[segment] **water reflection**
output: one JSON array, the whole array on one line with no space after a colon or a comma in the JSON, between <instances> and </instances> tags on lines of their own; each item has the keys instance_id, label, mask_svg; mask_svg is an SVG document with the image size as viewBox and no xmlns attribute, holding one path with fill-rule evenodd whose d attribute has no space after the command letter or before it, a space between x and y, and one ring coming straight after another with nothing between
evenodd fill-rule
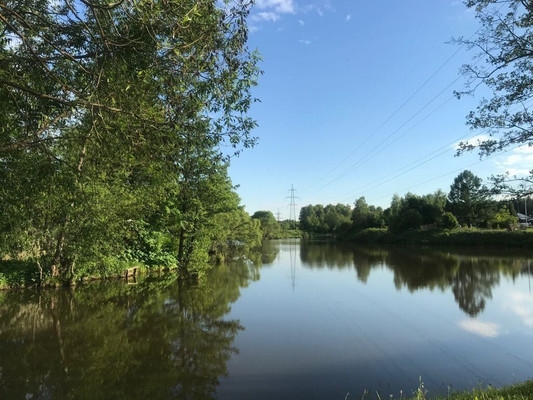
<instances>
[{"instance_id":1,"label":"water reflection","mask_svg":"<svg viewBox=\"0 0 533 400\"><path fill-rule=\"evenodd\" d=\"M169 276L146 278L131 286L120 282L103 282L66 290L0 292L0 399L148 399L203 399L344 398L348 391L362 397L363 390L379 391L385 398L402 390L409 395L422 375L433 393L446 393L447 384L470 388L482 381L499 386L530 377L532 368L533 300L526 279L531 275L530 254L522 253L455 250L340 246L330 243L312 243L289 240L265 243L263 253L247 263L224 265L214 268L204 284L189 288Z\"/></svg>"},{"instance_id":2,"label":"water reflection","mask_svg":"<svg viewBox=\"0 0 533 400\"><path fill-rule=\"evenodd\" d=\"M231 315L241 320L247 329L239 333L235 342L241 351L228 362L229 377L221 379L218 395L220 400L286 398L301 399L344 398L349 391L351 398L362 398L364 393L380 393L381 398L399 398L401 389L405 396L414 393L421 375L432 396L454 390L488 384L498 386L529 378L533 367L530 343L533 332L533 298L527 291L527 266L532 254L525 252L403 247L375 247L343 246L333 243L306 241L276 241L269 244L280 248L275 263L262 270L262 279L249 288L233 309Z\"/></svg>"},{"instance_id":3,"label":"water reflection","mask_svg":"<svg viewBox=\"0 0 533 400\"><path fill-rule=\"evenodd\" d=\"M259 264L263 266L267 266L271 264L275 261L279 254L280 250L280 246L277 241L263 241L262 247L260 255Z\"/></svg>"},{"instance_id":4,"label":"water reflection","mask_svg":"<svg viewBox=\"0 0 533 400\"><path fill-rule=\"evenodd\" d=\"M462 249L442 250L401 247L370 247L346 246L325 242L302 242L300 249L301 262L305 267L313 269L327 268L332 269L340 269L355 268L357 279L366 284L373 269L389 268L393 273L394 286L399 290L406 288L411 292L423 289L437 289L443 291L450 289L460 309L471 317L479 315L485 308L487 301L492 298L492 289L499 284L502 275L514 279L520 274L531 274L531 259L533 255L523 252L506 251L505 253Z\"/></svg>"},{"instance_id":5,"label":"water reflection","mask_svg":"<svg viewBox=\"0 0 533 400\"><path fill-rule=\"evenodd\" d=\"M103 282L66 290L4 292L0 294L0 398L13 399L49 399L53 398L98 399L163 399L167 398L188 399L214 399L219 377L227 374L226 363L237 350L233 345L236 334L243 329L238 320L224 319L232 304L240 295L240 289L259 277L259 269L243 263L238 265L227 265L213 270L206 284L190 287L181 284L172 277L147 278L135 286L117 282Z\"/></svg>"}]
</instances>

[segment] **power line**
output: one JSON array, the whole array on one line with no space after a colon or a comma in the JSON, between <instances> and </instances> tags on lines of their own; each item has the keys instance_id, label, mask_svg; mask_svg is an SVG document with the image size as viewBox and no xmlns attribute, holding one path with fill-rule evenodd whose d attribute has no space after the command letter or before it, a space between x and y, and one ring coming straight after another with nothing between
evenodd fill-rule
<instances>
[{"instance_id":1,"label":"power line","mask_svg":"<svg viewBox=\"0 0 533 400\"><path fill-rule=\"evenodd\" d=\"M407 105L451 60L467 45L463 44L447 58L416 90L391 114L376 128L352 151L338 163L327 172L315 181L308 187L303 190L307 190L322 180L329 175L336 169L343 164L369 141L373 137ZM428 103L410 118L383 141L372 149L370 152L374 151L378 147L387 140L421 112L430 104L452 85L460 79L460 76L453 81ZM317 190L318 192L340 177L337 177ZM479 32L479 28L474 34L470 36L470 40ZM369 157L369 153L362 158L365 160ZM341 175L342 177L346 173L346 169ZM357 165L363 161L359 160L356 164ZM354 166L350 167L353 171Z\"/></svg>"},{"instance_id":2,"label":"power line","mask_svg":"<svg viewBox=\"0 0 533 400\"><path fill-rule=\"evenodd\" d=\"M447 90L458 81L462 77L457 77L401 125L393 131L383 140L364 154L358 161L342 171L335 177L327 182L314 192L318 192L347 175L355 170L372 157L378 154L391 145L403 137L415 127L425 120L453 98L453 95L422 119L399 135L399 132L418 116ZM449 57L387 118L361 142L357 146L356 148L319 178L313 181L305 190L314 187L331 175L336 169L342 165L367 143L381 129L388 123L448 64L466 45L465 43L474 38L482 28L480 27L467 41L463 42L457 50ZM433 160L454 149L451 146L438 149L416 161L411 163L399 170L397 170L385 177L381 183L372 182L370 189L376 188ZM432 179L424 183L430 182L448 175L454 172L454 171L448 173ZM479 59L472 65L476 65L481 60ZM482 160L468 166L479 164ZM415 187L423 184L423 183L413 186ZM466 135L465 138L471 135Z\"/></svg>"},{"instance_id":3,"label":"power line","mask_svg":"<svg viewBox=\"0 0 533 400\"><path fill-rule=\"evenodd\" d=\"M394 131L381 142L373 148L357 162L345 170L339 175L317 190L317 192L322 190L333 183L344 177L355 170L372 156L374 156L382 152L386 148L390 146L428 118L452 99L454 97L450 97L422 119L412 126L401 135L396 138L385 146L382 146L385 142L419 114L436 99L448 88L457 81L457 79L444 89L428 103L412 116L397 129Z\"/></svg>"},{"instance_id":4,"label":"power line","mask_svg":"<svg viewBox=\"0 0 533 400\"><path fill-rule=\"evenodd\" d=\"M517 145L517 146L487 157L483 159L476 161L478 162L471 163L463 167L459 168L453 170L438 176L403 189L398 192L405 192L418 187L422 186L426 184L450 175L455 174L471 167L477 165L486 161L486 160L494 158L500 156L518 148L521 145ZM382 196L372 200L378 200L382 199L386 197L391 197L395 193L390 193L392 194Z\"/></svg>"},{"instance_id":5,"label":"power line","mask_svg":"<svg viewBox=\"0 0 533 400\"><path fill-rule=\"evenodd\" d=\"M466 140L487 132L486 130L480 133L474 132L468 135L464 135L424 156L402 167L378 180L376 180L372 183L358 188L358 192L363 192L374 189L399 177L449 152L455 151L454 146L460 141ZM504 154L519 147L520 146L516 146L499 154ZM533 99L524 105L527 107L533 104ZM480 161L460 169L468 168L470 166L478 164L483 161ZM491 158L497 155L493 155L489 157L484 158L486 159ZM346 192L340 196L342 196L351 192ZM522 106L518 106L514 108L517 109ZM432 182L434 179L424 183ZM450 174L450 173L443 175L445 176Z\"/></svg>"},{"instance_id":6,"label":"power line","mask_svg":"<svg viewBox=\"0 0 533 400\"><path fill-rule=\"evenodd\" d=\"M396 129L377 145L371 149L361 158L357 162L346 169L334 178L315 191L315 193L320 191L353 171L366 161L390 146L439 109L453 98L453 96L448 99L416 124L392 141L386 144L386 142L417 116L462 77L459 76L450 83L413 115L398 128ZM408 98L383 122L351 152L331 169L308 186L305 190L309 189L328 176L360 149L382 128L408 104L439 72L466 46L466 42L463 42L456 51L451 54ZM483 27L479 27L469 38L467 42L474 38ZM473 64L475 65L480 61L479 59Z\"/></svg>"}]
</instances>

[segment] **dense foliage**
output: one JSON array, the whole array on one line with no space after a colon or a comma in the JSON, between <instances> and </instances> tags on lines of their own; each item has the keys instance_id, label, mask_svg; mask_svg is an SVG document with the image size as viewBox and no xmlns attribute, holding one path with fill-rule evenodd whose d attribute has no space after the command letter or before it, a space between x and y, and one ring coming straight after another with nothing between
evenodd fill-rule
<instances>
[{"instance_id":1,"label":"dense foliage","mask_svg":"<svg viewBox=\"0 0 533 400\"><path fill-rule=\"evenodd\" d=\"M257 211L252 215L252 219L256 220L260 223L260 227L262 232L262 239L270 239L274 238L279 237L280 226L279 226L278 222L271 211Z\"/></svg>"},{"instance_id":2,"label":"dense foliage","mask_svg":"<svg viewBox=\"0 0 533 400\"><path fill-rule=\"evenodd\" d=\"M304 231L316 234L334 234L340 231L345 226L350 223L352 211L350 206L341 204L334 205L329 205L325 206L319 205L309 205L301 208L299 218L300 228Z\"/></svg>"},{"instance_id":3,"label":"dense foliage","mask_svg":"<svg viewBox=\"0 0 533 400\"><path fill-rule=\"evenodd\" d=\"M352 211L351 217L354 229L359 230L370 228L381 228L385 226L385 223L383 215L383 211L380 207L376 207L372 205L368 205L365 198L361 197L355 201L354 207Z\"/></svg>"},{"instance_id":4,"label":"dense foliage","mask_svg":"<svg viewBox=\"0 0 533 400\"><path fill-rule=\"evenodd\" d=\"M250 133L256 123L246 115L253 101L250 91L258 77L258 55L248 50L246 19L252 2L246 0L220 1L213 0L121 1L100 0L93 2L22 0L9 0L0 5L0 204L0 252L3 257L20 258L32 261L44 279L68 280L122 268L121 263L143 262L148 265L177 265L182 276L197 275L203 271L209 254L232 250L241 243L258 244L260 234L258 227L242 209L227 174L228 159L257 141Z\"/></svg>"},{"instance_id":5,"label":"dense foliage","mask_svg":"<svg viewBox=\"0 0 533 400\"><path fill-rule=\"evenodd\" d=\"M413 229L428 228L433 228L439 225L443 214L446 203L446 195L440 191L435 192L437 193L423 196L418 196L407 192L403 199L395 196L392 201L391 206L386 213L386 219L390 230L396 232Z\"/></svg>"},{"instance_id":6,"label":"dense foliage","mask_svg":"<svg viewBox=\"0 0 533 400\"><path fill-rule=\"evenodd\" d=\"M503 200L495 199L480 179L470 171L464 170L453 180L448 195L439 189L432 194L420 195L409 193L402 197L394 195L388 208L384 209L368 204L363 196L357 199L352 207L341 205L310 205L302 208L300 214L300 228L308 233L333 235L348 238L356 236L360 239L373 237L376 232L385 229L392 234L399 234L410 231L448 230L460 227L475 228L493 228L515 230L520 226L517 211L526 213L533 210L533 200L527 198L523 199ZM381 241L394 242L395 239L379 234Z\"/></svg>"},{"instance_id":7,"label":"dense foliage","mask_svg":"<svg viewBox=\"0 0 533 400\"><path fill-rule=\"evenodd\" d=\"M471 111L467 117L467 124L473 129L490 134L487 138L477 142L462 142L459 152L478 150L481 157L522 145L533 145L533 135L532 114L530 109L533 96L533 2L529 0L466 0L465 4L474 11L481 27L472 38L456 38L458 43L476 52L475 58L471 63L464 66L462 72L468 79L466 89L457 93L458 97L473 93L478 88L487 88L490 97L481 100L476 110ZM516 196L532 194L533 170L528 177L504 175L494 177L495 188L499 191L509 192Z\"/></svg>"}]
</instances>

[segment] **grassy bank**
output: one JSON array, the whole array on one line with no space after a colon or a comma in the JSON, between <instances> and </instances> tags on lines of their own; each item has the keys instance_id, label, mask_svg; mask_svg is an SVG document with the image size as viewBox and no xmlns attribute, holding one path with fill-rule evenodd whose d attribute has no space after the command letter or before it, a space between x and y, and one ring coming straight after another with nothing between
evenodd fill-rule
<instances>
[{"instance_id":1,"label":"grassy bank","mask_svg":"<svg viewBox=\"0 0 533 400\"><path fill-rule=\"evenodd\" d=\"M420 245L439 245L462 246L479 246L529 248L533 248L533 230L518 230L514 231L481 229L471 228L461 228L450 230L424 230L409 231L398 233L392 233L385 229L369 229L349 234L339 238L342 241L347 242L377 244L397 244Z\"/></svg>"},{"instance_id":2,"label":"grassy bank","mask_svg":"<svg viewBox=\"0 0 533 400\"><path fill-rule=\"evenodd\" d=\"M459 392L451 392L445 395L439 396L433 396L427 391L422 382L416 392L412 394L408 394L404 393L385 395L377 393L373 395L365 392L362 396L353 396L348 393L345 398L345 400L355 399L368 400L374 399L379 400L394 400L398 399L407 400L533 400L533 380L529 380L524 382L496 389L492 387L478 388L471 390Z\"/></svg>"},{"instance_id":3,"label":"grassy bank","mask_svg":"<svg viewBox=\"0 0 533 400\"><path fill-rule=\"evenodd\" d=\"M533 381L528 381L523 383L498 389L491 388L485 389L476 389L472 391L460 393L456 393L446 396L439 397L438 399L461 400L529 400L533 399ZM424 399L424 397L416 397L415 395L414 399Z\"/></svg>"}]
</instances>

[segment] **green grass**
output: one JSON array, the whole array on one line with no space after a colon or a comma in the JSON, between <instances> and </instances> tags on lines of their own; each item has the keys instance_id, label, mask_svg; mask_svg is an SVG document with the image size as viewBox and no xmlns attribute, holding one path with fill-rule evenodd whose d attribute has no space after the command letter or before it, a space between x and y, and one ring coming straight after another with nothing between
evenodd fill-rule
<instances>
[{"instance_id":1,"label":"green grass","mask_svg":"<svg viewBox=\"0 0 533 400\"><path fill-rule=\"evenodd\" d=\"M359 397L348 394L345 396L345 400L399 400L397 399L406 400L533 400L533 380L531 380L501 388L494 388L489 386L484 388L479 387L472 390L459 392L451 392L445 395L437 396L433 396L425 388L421 379L419 386L415 393L411 394L402 393L386 395L375 393L375 397L366 392Z\"/></svg>"},{"instance_id":2,"label":"green grass","mask_svg":"<svg viewBox=\"0 0 533 400\"><path fill-rule=\"evenodd\" d=\"M448 396L437 397L436 399L442 400L446 399L453 400L529 400L533 399L533 381L527 381L522 383L497 389L492 387L482 388L475 388L474 390L457 393L453 393ZM419 400L426 399L423 397L415 397L413 399Z\"/></svg>"}]
</instances>

